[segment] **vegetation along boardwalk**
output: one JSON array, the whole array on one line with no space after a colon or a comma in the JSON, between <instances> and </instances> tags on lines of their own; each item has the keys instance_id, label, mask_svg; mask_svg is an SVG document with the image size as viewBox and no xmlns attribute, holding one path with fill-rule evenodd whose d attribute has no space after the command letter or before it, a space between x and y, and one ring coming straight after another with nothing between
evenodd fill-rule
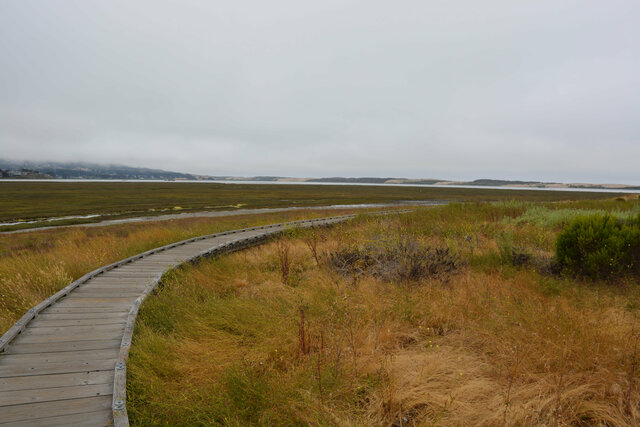
<instances>
[{"instance_id":1,"label":"vegetation along boardwalk","mask_svg":"<svg viewBox=\"0 0 640 427\"><path fill-rule=\"evenodd\" d=\"M30 310L0 340L0 423L14 426L59 425L129 425L126 410L126 364L136 316L141 302L155 287L165 272L186 262L255 245L288 228L297 227L325 226L351 218L355 215L343 216L301 221L237 230L189 239L149 251L107 266L87 274Z\"/></svg>"}]
</instances>

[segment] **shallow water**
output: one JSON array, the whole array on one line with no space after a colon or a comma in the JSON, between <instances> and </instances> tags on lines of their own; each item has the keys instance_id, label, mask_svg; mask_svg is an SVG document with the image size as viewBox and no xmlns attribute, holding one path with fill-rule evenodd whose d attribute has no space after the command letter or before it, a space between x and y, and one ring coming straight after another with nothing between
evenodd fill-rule
<instances>
[{"instance_id":1,"label":"shallow water","mask_svg":"<svg viewBox=\"0 0 640 427\"><path fill-rule=\"evenodd\" d=\"M44 219L32 220L23 220L15 222L3 222L5 223L0 222L0 226L7 226L23 224L30 224L37 223L58 221L70 219L82 219L98 217L103 216L107 216L100 214L91 214L89 215L76 215L61 217L48 218Z\"/></svg>"},{"instance_id":2,"label":"shallow water","mask_svg":"<svg viewBox=\"0 0 640 427\"><path fill-rule=\"evenodd\" d=\"M90 227L128 223L134 222L157 221L195 217L220 217L238 215L271 213L300 210L329 209L333 210L346 209L357 209L382 207L415 206L435 206L448 203L441 201L402 201L394 203L333 205L325 206L273 208L239 209L224 211L212 211L188 212L149 216L142 216L109 220L104 220L91 223L87 223L55 226L37 227L1 232L0 234L6 234L48 229L62 227ZM93 214L84 216L70 216L27 221L22 221L7 223L0 223L0 226L6 226L24 224L39 224L67 219L82 219L113 215L115 214Z\"/></svg>"},{"instance_id":3,"label":"shallow water","mask_svg":"<svg viewBox=\"0 0 640 427\"><path fill-rule=\"evenodd\" d=\"M416 184L412 183L400 184L362 183L324 182L294 181L290 182L286 181L245 181L241 180L233 181L203 180L180 180L176 181L160 180L130 180L108 179L35 179L31 180L17 179L0 179L0 182L101 182L138 182L142 183L146 182L151 183L165 182L180 183L196 183L205 184L209 183L224 184L289 185L313 185L354 186L376 186L399 187L417 187L440 188L494 189L503 190L557 191L588 192L621 193L640 193L640 189L593 188L557 187L559 188L535 187L503 186L457 185L459 184Z\"/></svg>"}]
</instances>

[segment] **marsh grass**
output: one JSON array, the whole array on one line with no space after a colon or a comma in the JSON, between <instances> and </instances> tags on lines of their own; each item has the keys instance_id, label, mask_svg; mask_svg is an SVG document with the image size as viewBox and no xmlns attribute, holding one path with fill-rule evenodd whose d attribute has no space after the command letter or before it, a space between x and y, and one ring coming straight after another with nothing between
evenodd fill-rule
<instances>
[{"instance_id":1,"label":"marsh grass","mask_svg":"<svg viewBox=\"0 0 640 427\"><path fill-rule=\"evenodd\" d=\"M162 245L196 236L245 227L314 217L338 215L343 212L329 211L310 211L214 218L196 218L140 224L132 224L87 228L72 228L42 231L19 234L0 235L0 334L4 332L29 309L86 273L107 264Z\"/></svg>"},{"instance_id":2,"label":"marsh grass","mask_svg":"<svg viewBox=\"0 0 640 427\"><path fill-rule=\"evenodd\" d=\"M277 241L180 270L165 279L163 288L143 304L129 361L128 406L133 425L434 425L636 425L640 420L638 312L640 293L636 283L621 280L614 287L594 282L584 283L559 276L542 275L528 266L502 262L497 239L505 232L529 251L548 251L556 231L530 224L505 223L504 219L520 216L526 209L509 205L454 205L383 218L363 218L322 232L314 250L326 255L342 248L379 240L410 236L424 246L444 247L470 262L445 281L427 274L404 282L367 274L355 282L323 262L317 263L304 233L286 238L291 269L299 276L295 286L282 285ZM599 208L610 209L613 205L603 201Z\"/></svg>"},{"instance_id":3,"label":"marsh grass","mask_svg":"<svg viewBox=\"0 0 640 427\"><path fill-rule=\"evenodd\" d=\"M506 218L504 222L519 224L527 223L546 228L553 229L567 225L577 218L582 216L603 215L608 214L623 220L629 220L637 217L640 213L640 205L631 199L618 198L608 202L591 203L589 202L577 202L553 205L531 204L522 203L526 210L517 218Z\"/></svg>"},{"instance_id":4,"label":"marsh grass","mask_svg":"<svg viewBox=\"0 0 640 427\"><path fill-rule=\"evenodd\" d=\"M91 219L68 218L55 224L67 224L94 222L104 219L204 210L231 210L242 207L250 208L305 206L325 206L337 204L380 203L413 200L502 201L514 199L536 201L603 199L613 197L613 193L550 191L540 191L441 187L443 188L400 186L386 186L250 184L187 183L157 182L13 182L0 182L0 222L66 217L74 215L101 215ZM50 225L52 223L42 222L37 224L22 224L4 227L0 225L0 231Z\"/></svg>"}]
</instances>

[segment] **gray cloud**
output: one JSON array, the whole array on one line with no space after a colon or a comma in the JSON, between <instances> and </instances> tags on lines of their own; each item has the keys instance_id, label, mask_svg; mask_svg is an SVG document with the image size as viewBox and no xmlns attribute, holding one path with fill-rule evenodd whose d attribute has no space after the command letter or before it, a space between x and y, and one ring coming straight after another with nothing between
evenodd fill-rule
<instances>
[{"instance_id":1,"label":"gray cloud","mask_svg":"<svg viewBox=\"0 0 640 427\"><path fill-rule=\"evenodd\" d=\"M17 159L105 161L207 174L271 174L301 176L362 175L466 179L482 177L576 181L640 183L636 159L640 158L640 28L636 25L640 4L634 0L595 1L543 0L535 2L494 1L411 1L401 2L329 0L321 2L279 1L265 2L73 1L0 0L0 156Z\"/></svg>"}]
</instances>

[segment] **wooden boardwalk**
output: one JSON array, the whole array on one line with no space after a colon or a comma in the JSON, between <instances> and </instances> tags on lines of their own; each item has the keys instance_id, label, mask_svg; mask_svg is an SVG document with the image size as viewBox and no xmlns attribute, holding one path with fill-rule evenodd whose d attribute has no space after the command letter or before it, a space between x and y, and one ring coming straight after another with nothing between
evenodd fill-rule
<instances>
[{"instance_id":1,"label":"wooden boardwalk","mask_svg":"<svg viewBox=\"0 0 640 427\"><path fill-rule=\"evenodd\" d=\"M349 219L355 215L294 222L239 230L190 239L140 254L89 273L32 309L0 339L0 424L15 426L47 426L68 425L85 426L128 425L126 409L126 364L136 317L141 302L153 289L165 272L186 262L255 245L288 228L295 227L324 226Z\"/></svg>"}]
</instances>

